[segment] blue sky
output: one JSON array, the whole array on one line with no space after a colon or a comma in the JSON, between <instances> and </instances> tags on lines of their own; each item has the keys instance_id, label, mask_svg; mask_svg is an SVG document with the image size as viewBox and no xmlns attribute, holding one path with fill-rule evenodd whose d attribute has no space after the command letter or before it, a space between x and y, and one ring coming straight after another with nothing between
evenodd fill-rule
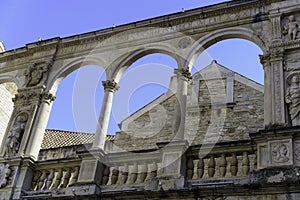
<instances>
[{"instance_id":1,"label":"blue sky","mask_svg":"<svg viewBox=\"0 0 300 200\"><path fill-rule=\"evenodd\" d=\"M14 0L2 0L0 4L2 12L1 17L0 40L4 41L5 47L9 50L21 47L28 43L35 42L40 38L45 39L56 37L64 37L110 27L114 24L119 25L181 11L183 7L186 10L222 2L225 1L209 0L112 0L107 1L95 0L78 1L72 0L51 0L47 1L35 0L20 1ZM93 66L87 66L65 77L59 88L48 125L48 128L88 132L94 132L100 109L103 93L101 80L106 80L100 67ZM160 54L146 56L134 63L125 74L120 83L121 87L115 97L109 133L113 133L118 129L116 124L125 117L166 91L169 79L176 64L170 57ZM216 44L207 49L206 54L210 58L203 61L199 58L199 68L205 67L212 59L216 59L219 63L233 70L245 75L258 82L263 83L263 72L257 56L262 53L256 45L248 41L234 40L228 40ZM132 77L144 77L146 68L151 71L146 74L155 77L158 69L163 69L165 79L160 81L148 81L141 82L136 78L132 82ZM125 101L120 101L125 97L119 94L127 95Z\"/></svg>"}]
</instances>

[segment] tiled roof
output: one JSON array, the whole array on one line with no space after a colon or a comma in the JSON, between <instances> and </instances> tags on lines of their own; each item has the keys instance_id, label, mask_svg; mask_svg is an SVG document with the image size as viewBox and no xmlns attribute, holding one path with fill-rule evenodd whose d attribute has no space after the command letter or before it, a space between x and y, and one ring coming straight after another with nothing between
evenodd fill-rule
<instances>
[{"instance_id":1,"label":"tiled roof","mask_svg":"<svg viewBox=\"0 0 300 200\"><path fill-rule=\"evenodd\" d=\"M94 141L95 135L96 134L90 133L73 132L69 131L55 130L47 129L45 132L41 148L44 149L56 148L63 147L78 145L91 143ZM114 140L114 136L112 135L107 135L106 140L106 141L110 141Z\"/></svg>"}]
</instances>

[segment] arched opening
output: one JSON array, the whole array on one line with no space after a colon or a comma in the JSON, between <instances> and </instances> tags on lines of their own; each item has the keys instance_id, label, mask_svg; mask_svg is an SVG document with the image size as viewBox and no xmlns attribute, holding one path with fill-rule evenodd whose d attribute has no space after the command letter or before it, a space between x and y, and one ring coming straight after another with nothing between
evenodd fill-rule
<instances>
[{"instance_id":1,"label":"arched opening","mask_svg":"<svg viewBox=\"0 0 300 200\"><path fill-rule=\"evenodd\" d=\"M0 125L0 144L1 144L7 128L11 115L12 114L14 105L12 99L15 95L17 92L17 85L13 82L5 82L1 84L0 85L0 118L1 116Z\"/></svg>"},{"instance_id":2,"label":"arched opening","mask_svg":"<svg viewBox=\"0 0 300 200\"><path fill-rule=\"evenodd\" d=\"M60 82L56 92L56 98L54 102L48 123L47 129L51 129L69 131L88 133L95 133L97 121L99 116L100 108L104 92L101 82L105 80L106 78L105 70L99 66L91 65L87 65L74 71L69 74Z\"/></svg>"},{"instance_id":3,"label":"arched opening","mask_svg":"<svg viewBox=\"0 0 300 200\"><path fill-rule=\"evenodd\" d=\"M264 79L264 72L259 60L259 55L264 53L259 46L248 40L244 39L231 39L227 37L223 40L218 39L216 43L210 42L202 44L207 45L205 50L199 55L193 64L192 73L194 71L192 91L194 95L188 103L193 106L198 105L200 116L199 120L194 119L195 117L191 116L187 116L187 121L197 121L189 127L193 127L188 132L190 142L197 144L205 142L211 142L232 141L249 139L249 133L257 131L263 127L264 119L264 89L263 85Z\"/></svg>"},{"instance_id":4,"label":"arched opening","mask_svg":"<svg viewBox=\"0 0 300 200\"><path fill-rule=\"evenodd\" d=\"M119 91L115 93L112 114L116 120L120 125L121 132L116 136L120 138L114 142L120 148L128 150L135 148L135 144L139 143L151 146L156 143L156 138L161 132L165 132L166 129L170 130L172 128L172 124L166 124L171 121L169 116L173 114L176 99L174 93L176 90L176 81L174 73L174 69L177 69L177 61L173 58L165 54L157 53L152 53L136 59L132 59L129 66L120 79L119 83L120 87ZM125 140L129 142L124 143Z\"/></svg>"},{"instance_id":5,"label":"arched opening","mask_svg":"<svg viewBox=\"0 0 300 200\"><path fill-rule=\"evenodd\" d=\"M210 64L214 59L220 64L244 76L261 84L263 84L264 80L263 72L263 68L259 60L259 55L263 54L262 50L258 46L252 42L244 39L227 39L216 43L206 49L200 55L195 62L192 69L193 73L202 69Z\"/></svg>"}]
</instances>

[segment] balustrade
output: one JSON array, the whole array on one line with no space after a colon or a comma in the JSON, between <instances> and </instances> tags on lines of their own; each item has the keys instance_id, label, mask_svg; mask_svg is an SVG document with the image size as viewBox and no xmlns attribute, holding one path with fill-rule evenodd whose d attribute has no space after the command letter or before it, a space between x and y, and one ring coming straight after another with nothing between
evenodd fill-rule
<instances>
[{"instance_id":1,"label":"balustrade","mask_svg":"<svg viewBox=\"0 0 300 200\"><path fill-rule=\"evenodd\" d=\"M239 177L246 176L252 171L256 168L256 158L255 154L245 150L245 151L229 153L212 153L203 157L197 157L189 155L187 161L186 176L188 180L210 179L213 178L222 178Z\"/></svg>"},{"instance_id":2,"label":"balustrade","mask_svg":"<svg viewBox=\"0 0 300 200\"><path fill-rule=\"evenodd\" d=\"M50 168L44 168L47 166L43 166L43 169L37 169L35 170L33 179L32 184L32 190L36 191L49 190L59 189L66 188L76 183L78 178L80 166L69 166L65 167L61 166L53 166L46 165Z\"/></svg>"},{"instance_id":3,"label":"balustrade","mask_svg":"<svg viewBox=\"0 0 300 200\"><path fill-rule=\"evenodd\" d=\"M141 184L147 182L152 179L156 177L157 177L158 165L156 161L155 161L151 163L147 162L138 163L136 162L128 164L129 163L124 163L122 164L123 165L110 167L106 166L104 167L102 181L102 185L113 185L134 184Z\"/></svg>"}]
</instances>

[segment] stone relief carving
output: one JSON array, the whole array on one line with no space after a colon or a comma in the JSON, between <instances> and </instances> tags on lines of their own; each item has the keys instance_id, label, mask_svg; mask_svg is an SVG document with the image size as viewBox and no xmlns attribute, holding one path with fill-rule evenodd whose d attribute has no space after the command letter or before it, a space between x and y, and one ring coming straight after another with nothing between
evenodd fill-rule
<instances>
[{"instance_id":1,"label":"stone relief carving","mask_svg":"<svg viewBox=\"0 0 300 200\"><path fill-rule=\"evenodd\" d=\"M38 85L39 83L43 83L42 84L46 81L47 77L48 69L48 64L44 63L40 64L34 63L24 72L25 78L25 85L26 87L30 87Z\"/></svg>"},{"instance_id":2,"label":"stone relief carving","mask_svg":"<svg viewBox=\"0 0 300 200\"><path fill-rule=\"evenodd\" d=\"M8 184L8 180L11 174L11 172L10 165L8 164L0 164L0 189L4 187Z\"/></svg>"},{"instance_id":3,"label":"stone relief carving","mask_svg":"<svg viewBox=\"0 0 300 200\"><path fill-rule=\"evenodd\" d=\"M184 49L191 45L191 43L192 43L190 38L184 38L180 39L178 43L178 47L181 49Z\"/></svg>"},{"instance_id":4,"label":"stone relief carving","mask_svg":"<svg viewBox=\"0 0 300 200\"><path fill-rule=\"evenodd\" d=\"M289 150L287 146L285 145L287 144L279 143L273 143L272 146L272 161L276 163L285 163L289 161Z\"/></svg>"},{"instance_id":5,"label":"stone relief carving","mask_svg":"<svg viewBox=\"0 0 300 200\"><path fill-rule=\"evenodd\" d=\"M300 85L300 74L293 74L290 79L290 81L288 80L290 86L287 88L286 95L285 99L287 104L289 105L289 113L292 121L292 125L295 126L296 126L300 125Z\"/></svg>"},{"instance_id":6,"label":"stone relief carving","mask_svg":"<svg viewBox=\"0 0 300 200\"><path fill-rule=\"evenodd\" d=\"M288 22L287 23L284 27L283 33L284 35L288 35L289 39L291 40L295 40L297 37L298 30L299 24L295 18L295 16L294 15L290 15L288 18Z\"/></svg>"},{"instance_id":7,"label":"stone relief carving","mask_svg":"<svg viewBox=\"0 0 300 200\"><path fill-rule=\"evenodd\" d=\"M27 119L28 121L28 117L27 113L20 113L15 119L14 125L13 126L11 130L8 134L8 136L5 145L5 151L7 156L15 155L18 151L20 146L21 140L25 130Z\"/></svg>"}]
</instances>

